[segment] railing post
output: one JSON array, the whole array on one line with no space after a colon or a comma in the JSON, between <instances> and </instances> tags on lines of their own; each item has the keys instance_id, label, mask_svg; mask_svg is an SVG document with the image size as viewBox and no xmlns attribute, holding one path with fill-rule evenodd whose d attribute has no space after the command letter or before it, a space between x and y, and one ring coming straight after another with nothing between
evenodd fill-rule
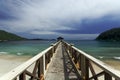
<instances>
[{"instance_id":1,"label":"railing post","mask_svg":"<svg viewBox=\"0 0 120 80\"><path fill-rule=\"evenodd\" d=\"M39 59L38 70L38 77L41 78L41 69L40 71L41 65L40 67L41 63L40 60L42 59Z\"/></svg>"},{"instance_id":2,"label":"railing post","mask_svg":"<svg viewBox=\"0 0 120 80\"><path fill-rule=\"evenodd\" d=\"M84 55L81 55L81 75L83 80L88 80L89 78L89 65L88 67L89 62L88 59L86 59Z\"/></svg>"},{"instance_id":3,"label":"railing post","mask_svg":"<svg viewBox=\"0 0 120 80\"><path fill-rule=\"evenodd\" d=\"M73 52L73 47L72 49L73 44L70 44L70 51L69 49L71 56Z\"/></svg>"},{"instance_id":4,"label":"railing post","mask_svg":"<svg viewBox=\"0 0 120 80\"><path fill-rule=\"evenodd\" d=\"M54 44L51 44L52 48L52 54L55 53L55 48Z\"/></svg>"},{"instance_id":5,"label":"railing post","mask_svg":"<svg viewBox=\"0 0 120 80\"><path fill-rule=\"evenodd\" d=\"M43 55L43 73L45 76L45 66L46 68L45 63L45 55Z\"/></svg>"},{"instance_id":6,"label":"railing post","mask_svg":"<svg viewBox=\"0 0 120 80\"><path fill-rule=\"evenodd\" d=\"M24 71L19 77L19 80L26 80L26 76Z\"/></svg>"},{"instance_id":7,"label":"railing post","mask_svg":"<svg viewBox=\"0 0 120 80\"><path fill-rule=\"evenodd\" d=\"M51 57L52 59L54 52L55 54L54 47L55 47L54 44L50 46L52 46L50 58L51 61Z\"/></svg>"},{"instance_id":8,"label":"railing post","mask_svg":"<svg viewBox=\"0 0 120 80\"><path fill-rule=\"evenodd\" d=\"M89 61L86 57L85 62L86 68L85 66L86 70L86 80L89 80Z\"/></svg>"},{"instance_id":9,"label":"railing post","mask_svg":"<svg viewBox=\"0 0 120 80\"><path fill-rule=\"evenodd\" d=\"M40 80L43 80L44 78L44 69L43 71L44 67L43 55L40 59L39 69L38 70L38 74L40 74L39 77L40 75Z\"/></svg>"},{"instance_id":10,"label":"railing post","mask_svg":"<svg viewBox=\"0 0 120 80\"><path fill-rule=\"evenodd\" d=\"M77 57L80 57L78 58L79 70L81 70L81 54Z\"/></svg>"},{"instance_id":11,"label":"railing post","mask_svg":"<svg viewBox=\"0 0 120 80\"><path fill-rule=\"evenodd\" d=\"M120 80L116 78L115 78L115 80Z\"/></svg>"},{"instance_id":12,"label":"railing post","mask_svg":"<svg viewBox=\"0 0 120 80\"><path fill-rule=\"evenodd\" d=\"M74 52L73 56L74 54L74 61L76 65L78 61L78 56L77 51L74 51Z\"/></svg>"},{"instance_id":13,"label":"railing post","mask_svg":"<svg viewBox=\"0 0 120 80\"><path fill-rule=\"evenodd\" d=\"M17 80L17 78L13 79L16 80Z\"/></svg>"},{"instance_id":14,"label":"railing post","mask_svg":"<svg viewBox=\"0 0 120 80\"><path fill-rule=\"evenodd\" d=\"M45 54L45 71L47 68L47 66L49 58L48 55L49 55L48 52Z\"/></svg>"},{"instance_id":15,"label":"railing post","mask_svg":"<svg viewBox=\"0 0 120 80\"><path fill-rule=\"evenodd\" d=\"M106 80L112 80L112 76L106 72L105 73L105 77L104 75L105 79Z\"/></svg>"}]
</instances>

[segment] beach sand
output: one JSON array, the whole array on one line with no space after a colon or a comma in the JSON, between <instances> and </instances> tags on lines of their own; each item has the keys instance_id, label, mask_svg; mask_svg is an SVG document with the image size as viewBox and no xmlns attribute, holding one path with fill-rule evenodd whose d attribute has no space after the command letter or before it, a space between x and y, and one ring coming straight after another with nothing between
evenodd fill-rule
<instances>
[{"instance_id":1,"label":"beach sand","mask_svg":"<svg viewBox=\"0 0 120 80\"><path fill-rule=\"evenodd\" d=\"M31 58L31 56L23 56L9 55L0 55L0 77L10 71L18 66L24 62ZM109 65L115 69L119 70L120 72L120 61L114 60L106 60L102 61ZM100 72L102 70L99 68L95 65L93 65L97 72ZM102 78L100 79L102 80Z\"/></svg>"},{"instance_id":2,"label":"beach sand","mask_svg":"<svg viewBox=\"0 0 120 80\"><path fill-rule=\"evenodd\" d=\"M24 62L31 58L31 56L23 56L9 55L5 55L1 54L0 57L0 77L6 73L10 71L18 66Z\"/></svg>"},{"instance_id":3,"label":"beach sand","mask_svg":"<svg viewBox=\"0 0 120 80\"><path fill-rule=\"evenodd\" d=\"M106 61L102 61L109 65L115 69L120 71L120 61L116 60L104 60Z\"/></svg>"}]
</instances>

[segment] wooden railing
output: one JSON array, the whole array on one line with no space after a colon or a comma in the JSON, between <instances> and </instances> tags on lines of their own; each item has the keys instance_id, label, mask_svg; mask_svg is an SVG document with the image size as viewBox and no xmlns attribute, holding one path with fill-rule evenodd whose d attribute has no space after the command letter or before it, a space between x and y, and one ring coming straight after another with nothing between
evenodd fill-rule
<instances>
[{"instance_id":1,"label":"wooden railing","mask_svg":"<svg viewBox=\"0 0 120 80\"><path fill-rule=\"evenodd\" d=\"M114 69L108 65L97 59L93 57L78 49L72 45L69 44L63 41L63 45L64 45L68 53L70 54L71 58L76 66L77 69L82 79L83 80L120 80L120 73L119 71ZM96 70L97 67L99 70Z\"/></svg>"},{"instance_id":2,"label":"wooden railing","mask_svg":"<svg viewBox=\"0 0 120 80\"><path fill-rule=\"evenodd\" d=\"M43 80L47 69L48 65L50 62L52 57L55 52L57 47L60 42L56 42L58 43L53 44L48 48L34 57L29 60L16 68L12 70L0 78L0 80Z\"/></svg>"},{"instance_id":3,"label":"wooden railing","mask_svg":"<svg viewBox=\"0 0 120 80\"><path fill-rule=\"evenodd\" d=\"M67 43L63 41L62 42L62 43L69 55L71 59L75 65L76 68L78 72L81 77L80 80L82 79L83 80L120 80L120 72L112 68L106 64L99 60L93 57L78 49L72 45ZM46 73L47 67L48 67L53 55L55 52L57 47L60 42L58 42L54 44L45 50L29 60L16 68L12 70L0 78L0 80L44 80L45 75ZM98 71L96 68L96 67L99 69Z\"/></svg>"}]
</instances>

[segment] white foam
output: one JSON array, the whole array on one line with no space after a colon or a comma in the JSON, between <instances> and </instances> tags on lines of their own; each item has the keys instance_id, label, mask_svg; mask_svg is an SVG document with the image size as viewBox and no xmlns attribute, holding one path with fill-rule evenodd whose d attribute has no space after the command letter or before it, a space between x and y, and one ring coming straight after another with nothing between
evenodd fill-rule
<instances>
[{"instance_id":1,"label":"white foam","mask_svg":"<svg viewBox=\"0 0 120 80\"><path fill-rule=\"evenodd\" d=\"M116 59L120 60L120 57L114 57L114 59Z\"/></svg>"},{"instance_id":2,"label":"white foam","mask_svg":"<svg viewBox=\"0 0 120 80\"><path fill-rule=\"evenodd\" d=\"M99 56L100 59L105 58L103 56Z\"/></svg>"},{"instance_id":3,"label":"white foam","mask_svg":"<svg viewBox=\"0 0 120 80\"><path fill-rule=\"evenodd\" d=\"M0 52L0 54L8 54L8 52Z\"/></svg>"},{"instance_id":4,"label":"white foam","mask_svg":"<svg viewBox=\"0 0 120 80\"><path fill-rule=\"evenodd\" d=\"M24 53L17 53L17 55L22 55Z\"/></svg>"}]
</instances>

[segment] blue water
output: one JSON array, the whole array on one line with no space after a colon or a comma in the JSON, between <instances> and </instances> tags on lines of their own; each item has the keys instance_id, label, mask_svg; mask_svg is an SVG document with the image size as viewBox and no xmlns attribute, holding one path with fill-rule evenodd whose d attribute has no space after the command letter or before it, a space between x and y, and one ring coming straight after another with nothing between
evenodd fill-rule
<instances>
[{"instance_id":1,"label":"blue water","mask_svg":"<svg viewBox=\"0 0 120 80\"><path fill-rule=\"evenodd\" d=\"M109 59L120 60L120 42L107 42L103 41L105 42L96 41L92 41L88 40L90 41L67 41L74 44L74 46L75 46L80 49L89 54L99 59L103 59L101 60L105 59Z\"/></svg>"},{"instance_id":2,"label":"blue water","mask_svg":"<svg viewBox=\"0 0 120 80\"><path fill-rule=\"evenodd\" d=\"M22 55L29 55L33 56L37 54L45 49L50 46L51 43L55 43L52 41L9 41L7 42L0 42L0 54L7 54Z\"/></svg>"},{"instance_id":3,"label":"blue water","mask_svg":"<svg viewBox=\"0 0 120 80\"><path fill-rule=\"evenodd\" d=\"M120 42L107 42L91 41L79 41L75 40L77 41L73 40L75 41L66 41L69 43L73 43L75 47L76 47L93 56L99 59L103 59L101 60L107 59L111 59L120 60ZM55 41L9 41L7 42L0 42L0 54L12 54L21 56L24 55L29 55L33 56L37 54L50 46L51 43L55 43Z\"/></svg>"}]
</instances>

